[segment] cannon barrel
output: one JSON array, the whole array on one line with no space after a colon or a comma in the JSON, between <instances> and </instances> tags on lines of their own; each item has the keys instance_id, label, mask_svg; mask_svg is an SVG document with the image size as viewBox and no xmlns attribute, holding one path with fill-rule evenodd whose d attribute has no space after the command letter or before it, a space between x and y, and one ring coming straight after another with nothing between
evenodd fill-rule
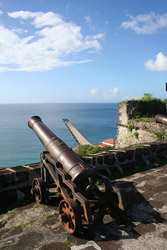
<instances>
[{"instance_id":1,"label":"cannon barrel","mask_svg":"<svg viewBox=\"0 0 167 250\"><path fill-rule=\"evenodd\" d=\"M164 116L160 114L158 114L155 116L155 120L157 123L161 123L167 125L167 116Z\"/></svg>"},{"instance_id":2,"label":"cannon barrel","mask_svg":"<svg viewBox=\"0 0 167 250\"><path fill-rule=\"evenodd\" d=\"M95 179L96 174L95 170L92 169L87 167L85 163L78 154L77 154L70 148L59 138L44 124L39 116L34 116L29 119L28 124L30 128L32 128L37 135L44 146L51 156L55 158L62 166L64 170L65 171L72 177L72 181L78 185L78 184L83 187L85 188L89 185L91 184L90 181Z\"/></svg>"}]
</instances>

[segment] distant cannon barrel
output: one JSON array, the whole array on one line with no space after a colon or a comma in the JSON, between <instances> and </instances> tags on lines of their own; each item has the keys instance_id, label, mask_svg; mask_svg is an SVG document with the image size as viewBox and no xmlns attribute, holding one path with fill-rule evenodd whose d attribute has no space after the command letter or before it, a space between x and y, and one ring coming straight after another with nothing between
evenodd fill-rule
<instances>
[{"instance_id":1,"label":"distant cannon barrel","mask_svg":"<svg viewBox=\"0 0 167 250\"><path fill-rule=\"evenodd\" d=\"M155 116L155 120L157 123L161 123L167 125L167 116L164 116L160 114L158 114Z\"/></svg>"},{"instance_id":2,"label":"distant cannon barrel","mask_svg":"<svg viewBox=\"0 0 167 250\"><path fill-rule=\"evenodd\" d=\"M89 185L90 180L95 178L96 174L96 172L92 169L87 167L85 163L78 154L77 154L70 148L60 139L44 124L39 116L34 116L29 119L28 124L30 128L32 128L37 135L44 146L51 156L55 158L62 166L64 170L65 171L72 177L72 181L75 183L85 187Z\"/></svg>"}]
</instances>

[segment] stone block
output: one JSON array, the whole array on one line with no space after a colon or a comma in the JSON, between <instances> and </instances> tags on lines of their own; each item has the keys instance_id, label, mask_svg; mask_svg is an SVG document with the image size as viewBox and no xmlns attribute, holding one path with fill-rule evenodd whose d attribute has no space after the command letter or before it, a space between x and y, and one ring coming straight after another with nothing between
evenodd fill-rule
<instances>
[{"instance_id":1,"label":"stone block","mask_svg":"<svg viewBox=\"0 0 167 250\"><path fill-rule=\"evenodd\" d=\"M114 164L115 162L115 154L111 154L109 155L105 155L104 158L104 164L107 164L109 166Z\"/></svg>"},{"instance_id":2,"label":"stone block","mask_svg":"<svg viewBox=\"0 0 167 250\"><path fill-rule=\"evenodd\" d=\"M99 156L98 158L97 156L97 161L99 165L103 165L104 161L103 156Z\"/></svg>"},{"instance_id":3,"label":"stone block","mask_svg":"<svg viewBox=\"0 0 167 250\"><path fill-rule=\"evenodd\" d=\"M136 169L136 165L135 162L131 162L127 163L123 163L118 166L122 169L122 171L124 174L128 172L134 171Z\"/></svg>"},{"instance_id":4,"label":"stone block","mask_svg":"<svg viewBox=\"0 0 167 250\"><path fill-rule=\"evenodd\" d=\"M123 162L124 160L125 162L126 156L125 152L118 152L117 151L116 156L118 160L118 162Z\"/></svg>"},{"instance_id":5,"label":"stone block","mask_svg":"<svg viewBox=\"0 0 167 250\"><path fill-rule=\"evenodd\" d=\"M130 161L134 159L134 154L135 150L133 149L131 150L127 150L125 154L126 154L126 159Z\"/></svg>"},{"instance_id":6,"label":"stone block","mask_svg":"<svg viewBox=\"0 0 167 250\"><path fill-rule=\"evenodd\" d=\"M147 156L152 154L151 149L151 147L150 146L146 146L144 147L143 148L143 152L144 156Z\"/></svg>"},{"instance_id":7,"label":"stone block","mask_svg":"<svg viewBox=\"0 0 167 250\"><path fill-rule=\"evenodd\" d=\"M143 152L142 148L136 148L135 151L135 159L140 159L142 156L142 152L143 154L142 150Z\"/></svg>"}]
</instances>

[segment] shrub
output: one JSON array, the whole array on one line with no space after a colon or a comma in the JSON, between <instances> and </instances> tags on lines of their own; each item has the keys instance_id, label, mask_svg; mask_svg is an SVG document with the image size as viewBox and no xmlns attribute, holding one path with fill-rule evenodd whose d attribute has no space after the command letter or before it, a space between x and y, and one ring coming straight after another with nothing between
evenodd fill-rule
<instances>
[{"instance_id":1,"label":"shrub","mask_svg":"<svg viewBox=\"0 0 167 250\"><path fill-rule=\"evenodd\" d=\"M107 151L112 149L113 148L108 146L100 147L98 146L94 147L91 145L84 145L80 146L80 147L78 151L78 154L84 156L82 155L95 154L101 152Z\"/></svg>"},{"instance_id":2,"label":"shrub","mask_svg":"<svg viewBox=\"0 0 167 250\"><path fill-rule=\"evenodd\" d=\"M159 98L154 97L152 94L148 93L144 93L144 97L141 98L142 101L148 102L152 101L161 102L163 101Z\"/></svg>"},{"instance_id":3,"label":"shrub","mask_svg":"<svg viewBox=\"0 0 167 250\"><path fill-rule=\"evenodd\" d=\"M87 152L92 150L93 148L93 146L89 145L83 145L79 148L78 153L78 154L82 155L86 155Z\"/></svg>"},{"instance_id":4,"label":"shrub","mask_svg":"<svg viewBox=\"0 0 167 250\"><path fill-rule=\"evenodd\" d=\"M139 134L136 130L133 134L136 139L138 139Z\"/></svg>"},{"instance_id":5,"label":"shrub","mask_svg":"<svg viewBox=\"0 0 167 250\"><path fill-rule=\"evenodd\" d=\"M133 128L133 124L128 124L127 129L129 129L127 130L131 132Z\"/></svg>"}]
</instances>

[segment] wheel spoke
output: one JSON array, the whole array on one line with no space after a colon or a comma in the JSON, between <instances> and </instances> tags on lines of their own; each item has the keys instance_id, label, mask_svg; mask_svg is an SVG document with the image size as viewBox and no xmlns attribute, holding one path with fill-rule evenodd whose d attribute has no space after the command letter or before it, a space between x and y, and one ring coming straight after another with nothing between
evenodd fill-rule
<instances>
[{"instance_id":1,"label":"wheel spoke","mask_svg":"<svg viewBox=\"0 0 167 250\"><path fill-rule=\"evenodd\" d=\"M59 205L59 210L60 216L62 213L66 213L67 217L67 221L61 221L63 225L67 232L70 232L68 233L72 234L76 231L80 229L81 223L81 217L79 213L78 207L75 201L69 198L70 199L62 200Z\"/></svg>"}]
</instances>

